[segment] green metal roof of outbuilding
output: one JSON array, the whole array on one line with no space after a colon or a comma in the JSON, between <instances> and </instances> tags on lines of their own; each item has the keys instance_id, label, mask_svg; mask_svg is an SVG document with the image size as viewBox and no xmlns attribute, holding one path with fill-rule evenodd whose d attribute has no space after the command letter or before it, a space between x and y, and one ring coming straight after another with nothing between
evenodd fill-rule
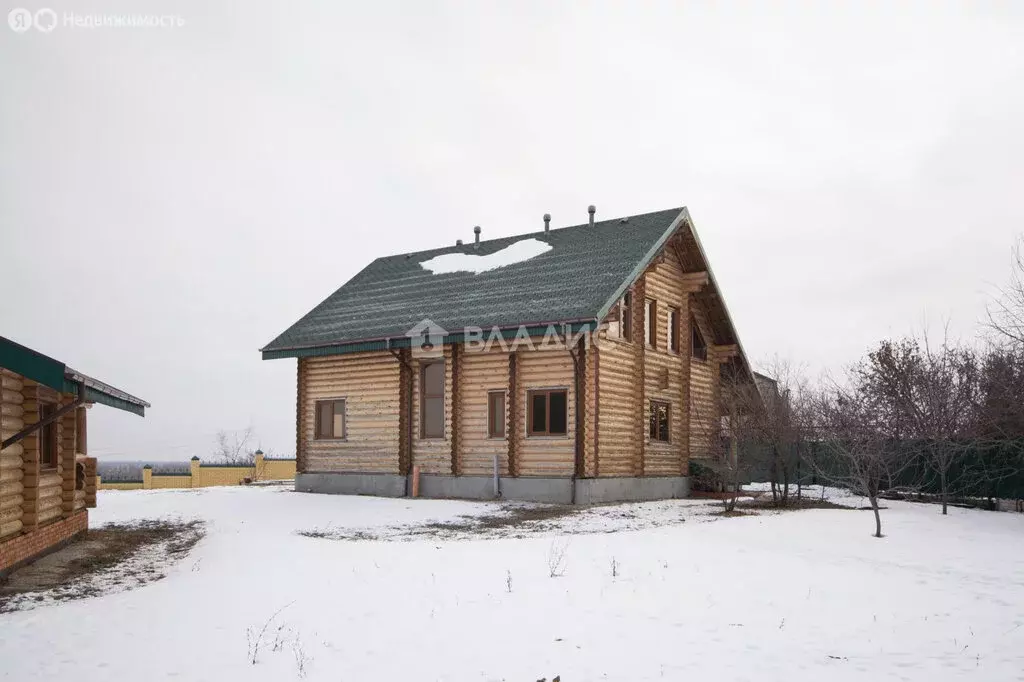
<instances>
[{"instance_id":1,"label":"green metal roof of outbuilding","mask_svg":"<svg viewBox=\"0 0 1024 682\"><path fill-rule=\"evenodd\" d=\"M79 386L84 386L87 401L106 405L144 416L145 410L150 404L121 390L81 373L50 357L0 336L0 368L4 368L60 392L78 395Z\"/></svg>"},{"instance_id":2,"label":"green metal roof of outbuilding","mask_svg":"<svg viewBox=\"0 0 1024 682\"><path fill-rule=\"evenodd\" d=\"M428 320L452 333L471 326L485 329L564 323L586 324L600 320L630 284L642 272L681 223L689 217L684 207L668 210L533 233L401 255L378 258L261 350L265 359L341 353L407 345L407 332L422 320ZM451 254L486 256L529 238L550 244L550 250L523 261L481 273L461 272L434 274L420 265L434 257ZM460 340L457 334L447 340Z\"/></svg>"}]
</instances>

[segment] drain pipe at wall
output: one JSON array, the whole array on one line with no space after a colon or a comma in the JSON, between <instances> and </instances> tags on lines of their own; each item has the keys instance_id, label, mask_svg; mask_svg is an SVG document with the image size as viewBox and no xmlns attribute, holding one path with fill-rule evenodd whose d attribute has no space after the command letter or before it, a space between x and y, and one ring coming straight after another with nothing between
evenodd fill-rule
<instances>
[{"instance_id":1,"label":"drain pipe at wall","mask_svg":"<svg viewBox=\"0 0 1024 682\"><path fill-rule=\"evenodd\" d=\"M573 360L574 368L574 460L573 473L571 477L571 504L576 505L577 479L582 469L581 465L582 449L582 436L581 431L582 421L580 412L581 396L580 385L581 387L580 374L581 370L580 363L582 362L581 349L577 348L575 352L570 346L568 351ZM567 331L566 336L566 345L569 346L569 336ZM580 344L585 343L581 337Z\"/></svg>"},{"instance_id":2,"label":"drain pipe at wall","mask_svg":"<svg viewBox=\"0 0 1024 682\"><path fill-rule=\"evenodd\" d=\"M391 338L386 339L386 347L399 362L409 373L409 383L408 388L410 392L408 403L407 418L407 437L408 447L409 469L405 477L405 496L408 497L412 496L413 488L411 477L413 476L412 466L413 434L413 406L412 395L413 369L410 363L401 355L401 351L391 347ZM401 401L401 394L399 397Z\"/></svg>"}]
</instances>

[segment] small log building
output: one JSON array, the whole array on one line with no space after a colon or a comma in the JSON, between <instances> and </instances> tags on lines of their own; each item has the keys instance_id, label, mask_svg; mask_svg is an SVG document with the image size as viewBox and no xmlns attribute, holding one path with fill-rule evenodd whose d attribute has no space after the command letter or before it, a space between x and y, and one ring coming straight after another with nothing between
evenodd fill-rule
<instances>
[{"instance_id":1,"label":"small log building","mask_svg":"<svg viewBox=\"0 0 1024 682\"><path fill-rule=\"evenodd\" d=\"M296 434L297 490L336 493L511 499L572 503L681 497L689 494L689 460L711 456L721 439L721 375L725 371L752 378L748 362L686 208L595 222L593 206L588 224L551 229L521 236L479 241L429 251L380 257L261 350L264 359L297 358Z\"/></svg>"},{"instance_id":2,"label":"small log building","mask_svg":"<svg viewBox=\"0 0 1024 682\"><path fill-rule=\"evenodd\" d=\"M0 577L22 564L58 547L86 531L88 526L88 509L96 505L96 459L88 456L87 437L87 411L94 404L104 404L142 416L149 403L69 368L62 363L0 336L0 509Z\"/></svg>"}]
</instances>

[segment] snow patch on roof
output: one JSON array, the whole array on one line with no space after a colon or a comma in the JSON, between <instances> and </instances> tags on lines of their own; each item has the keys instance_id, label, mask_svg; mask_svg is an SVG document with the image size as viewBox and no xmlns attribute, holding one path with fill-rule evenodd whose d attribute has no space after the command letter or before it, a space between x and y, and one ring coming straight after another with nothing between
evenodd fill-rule
<instances>
[{"instance_id":1,"label":"snow patch on roof","mask_svg":"<svg viewBox=\"0 0 1024 682\"><path fill-rule=\"evenodd\" d=\"M440 255L420 263L421 267L435 274L445 274L459 272L470 272L478 274L529 260L552 249L551 245L537 239L531 238L516 242L496 252L486 255L477 255L470 253L457 253Z\"/></svg>"}]
</instances>

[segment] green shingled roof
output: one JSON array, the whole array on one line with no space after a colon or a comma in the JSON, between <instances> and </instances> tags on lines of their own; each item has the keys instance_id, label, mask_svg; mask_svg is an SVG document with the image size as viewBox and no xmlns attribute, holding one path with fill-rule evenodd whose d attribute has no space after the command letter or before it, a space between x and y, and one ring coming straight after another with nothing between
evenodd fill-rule
<instances>
[{"instance_id":1,"label":"green shingled roof","mask_svg":"<svg viewBox=\"0 0 1024 682\"><path fill-rule=\"evenodd\" d=\"M143 400L68 367L63 363L1 336L0 337L0 366L60 392L78 395L80 388L84 387L86 401L102 404L143 416L150 404Z\"/></svg>"},{"instance_id":2,"label":"green shingled roof","mask_svg":"<svg viewBox=\"0 0 1024 682\"><path fill-rule=\"evenodd\" d=\"M452 333L474 326L484 328L555 323L591 323L601 318L687 216L684 208L676 208L657 212L551 230L480 242L476 248L471 244L379 258L262 349L264 359L340 353L384 348L405 342L407 331L425 318ZM434 275L419 264L439 255L462 253L486 256L529 237L543 240L553 246L549 251L528 260L478 274L464 272Z\"/></svg>"}]
</instances>

